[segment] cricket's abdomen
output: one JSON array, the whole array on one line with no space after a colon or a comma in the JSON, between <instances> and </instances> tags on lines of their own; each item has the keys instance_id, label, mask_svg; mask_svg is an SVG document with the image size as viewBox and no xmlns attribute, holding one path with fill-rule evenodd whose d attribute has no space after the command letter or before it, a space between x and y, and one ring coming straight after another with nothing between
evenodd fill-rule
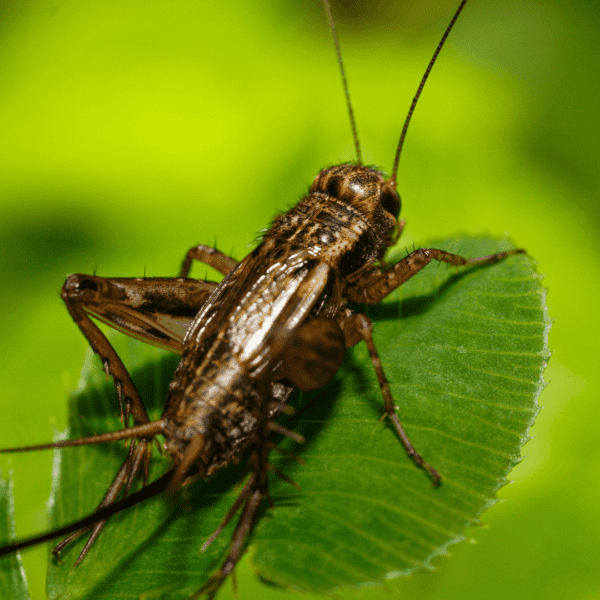
<instances>
[{"instance_id":1,"label":"cricket's abdomen","mask_svg":"<svg viewBox=\"0 0 600 600\"><path fill-rule=\"evenodd\" d=\"M207 474L235 460L244 450L250 441L256 427L257 413L263 402L268 402L270 398L257 389L246 370L230 352L226 352L202 365L184 389L172 390L163 417L166 421L165 432L166 441L165 448L173 457L176 463L182 460L190 443L195 440L203 440L201 451L197 457Z\"/></svg>"}]
</instances>

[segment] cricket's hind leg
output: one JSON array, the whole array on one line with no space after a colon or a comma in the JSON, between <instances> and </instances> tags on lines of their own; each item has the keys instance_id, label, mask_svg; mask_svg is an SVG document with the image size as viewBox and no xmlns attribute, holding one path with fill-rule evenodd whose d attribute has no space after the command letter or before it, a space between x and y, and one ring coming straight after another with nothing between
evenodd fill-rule
<instances>
[{"instance_id":1,"label":"cricket's hind leg","mask_svg":"<svg viewBox=\"0 0 600 600\"><path fill-rule=\"evenodd\" d=\"M104 334L92 320L91 316L133 337L180 354L182 340L194 316L216 287L215 282L170 278L104 278L90 275L76 274L68 277L63 286L62 297L72 317L94 350L100 357L107 375L112 374L118 394L121 416L125 429L129 428L130 414L134 419L134 425L144 425L150 422L146 408L129 372L115 349ZM97 509L105 508L128 494L136 476L141 472L146 486L151 455L152 437L131 441L128 455ZM52 550L56 557L72 541L91 529L91 534L76 563L81 562L106 524L104 520L71 535ZM172 308L172 314L164 311L166 306Z\"/></svg>"}]
</instances>

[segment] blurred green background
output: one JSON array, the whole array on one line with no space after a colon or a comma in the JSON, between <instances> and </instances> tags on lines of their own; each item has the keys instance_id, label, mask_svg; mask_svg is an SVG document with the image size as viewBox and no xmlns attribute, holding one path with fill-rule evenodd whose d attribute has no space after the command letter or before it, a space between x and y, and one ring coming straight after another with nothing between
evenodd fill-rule
<instances>
[{"instance_id":1,"label":"blurred green background","mask_svg":"<svg viewBox=\"0 0 600 600\"><path fill-rule=\"evenodd\" d=\"M86 343L60 302L59 289L67 273L96 271L103 276L174 275L187 248L199 242L213 244L241 259L260 229L303 194L320 168L354 156L337 67L321 3L316 0L231 0L226 3L181 0L166 3L154 1L4 0L0 5L0 341L2 380L0 446L43 443L66 424L66 396L77 384ZM400 585L401 597L416 599L491 598L600 598L599 372L597 361L599 273L598 202L600 146L600 10L588 1L471 1L434 70L409 131L399 176L408 245L459 233L508 235L537 259L549 290L550 315L556 319L549 341L554 353L545 375L549 385L539 401L544 406L511 484L498 492L503 500L482 517L488 527L467 532L478 544L462 544L437 561L437 572L417 574ZM333 3L366 161L390 170L400 126L424 68L455 7L455 1L346 1ZM50 453L3 458L0 467L14 471L18 537L43 531L51 476ZM23 553L33 599L44 599L45 548ZM245 560L238 577L242 597L287 598L291 594L258 587ZM385 590L341 591L341 597L386 598Z\"/></svg>"}]
</instances>

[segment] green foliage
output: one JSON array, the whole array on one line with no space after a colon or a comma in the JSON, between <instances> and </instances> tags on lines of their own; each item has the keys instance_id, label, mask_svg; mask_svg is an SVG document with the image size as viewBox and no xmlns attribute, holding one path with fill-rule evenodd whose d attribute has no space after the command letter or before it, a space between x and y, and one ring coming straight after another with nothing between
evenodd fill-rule
<instances>
[{"instance_id":1,"label":"green foliage","mask_svg":"<svg viewBox=\"0 0 600 600\"><path fill-rule=\"evenodd\" d=\"M274 455L273 462L302 487L299 493L274 476L272 483L273 510L265 510L251 540L254 569L266 580L297 590L320 592L394 579L429 565L434 556L446 553L448 546L464 539L464 528L477 522L480 513L495 502L495 493L506 481L506 475L520 459L520 451L537 411L536 399L543 386L542 373L548 358L545 293L527 255L519 255L492 266L460 270L432 264L369 313L375 324L375 339L402 421L415 447L443 475L443 485L434 490L429 479L407 458L391 427L379 421L382 410L381 397L364 343L349 352L337 377L322 390L292 400L300 412L291 425L306 437L305 445L282 443L305 460L303 466ZM226 553L233 525L226 529L204 555L198 549L217 526L238 493L243 470L239 465L189 487L175 504L159 497L113 518L81 566L71 569L84 540L79 540L64 552L65 566L50 559L48 582L49 598L117 598L125 592L132 597L185 599L204 582ZM56 454L51 522L52 528L88 514L96 506L126 455L122 443L98 447L66 449ZM113 390L95 360L86 361L86 382L71 403L70 438L119 428ZM141 345L129 356L120 349L153 416L158 417L175 360L168 356L146 363L156 351ZM467 256L485 255L510 247L507 243L481 239L461 239L429 244ZM155 461L152 478L169 464L164 457Z\"/></svg>"},{"instance_id":2,"label":"green foliage","mask_svg":"<svg viewBox=\"0 0 600 600\"><path fill-rule=\"evenodd\" d=\"M13 554L0 558L0 597L15 600L30 600L27 583L19 554ZM5 481L0 472L0 540L7 541L13 541L15 536L14 525L14 509L12 493L12 480Z\"/></svg>"}]
</instances>

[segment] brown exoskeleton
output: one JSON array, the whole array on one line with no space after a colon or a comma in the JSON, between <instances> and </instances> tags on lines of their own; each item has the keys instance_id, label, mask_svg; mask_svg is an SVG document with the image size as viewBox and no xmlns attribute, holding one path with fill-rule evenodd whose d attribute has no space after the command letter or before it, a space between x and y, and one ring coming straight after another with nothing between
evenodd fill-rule
<instances>
[{"instance_id":1,"label":"brown exoskeleton","mask_svg":"<svg viewBox=\"0 0 600 600\"><path fill-rule=\"evenodd\" d=\"M433 260L459 266L493 263L521 250L468 259L436 249L418 249L389 269L383 267L384 254L400 237L402 226L396 182L399 155L413 105L401 137L392 177L386 180L380 172L363 166L357 142L357 164L344 164L323 170L316 178L307 197L287 213L277 218L259 246L240 263L201 245L188 252L179 279L108 280L84 275L70 276L63 288L63 297L72 316L116 382L126 425L133 415L134 427L84 440L49 444L52 448L133 438L138 439L94 516L74 526L75 533L53 550L57 554L86 527L94 528L77 562L84 558L115 506L118 496L127 494L136 475L147 469L151 439L159 433L165 437L164 447L173 459L174 467L154 490L177 488L193 473L206 477L235 461L249 450L251 474L223 524L242 509L225 562L200 592L213 595L238 562L268 489L269 451L273 448L267 437L272 430L290 436L295 435L275 422L294 386L305 391L321 387L331 379L341 364L345 349L365 340L379 382L386 412L409 456L438 484L441 475L416 452L403 429L373 341L371 322L364 314L350 311L346 303L376 304ZM150 422L144 404L119 356L90 319L90 315L137 337L182 353L160 420ZM186 279L192 260L202 261L226 275L220 285ZM423 83L449 31L465 3L461 4L425 75ZM24 543L7 547L7 552L28 544Z\"/></svg>"}]
</instances>

